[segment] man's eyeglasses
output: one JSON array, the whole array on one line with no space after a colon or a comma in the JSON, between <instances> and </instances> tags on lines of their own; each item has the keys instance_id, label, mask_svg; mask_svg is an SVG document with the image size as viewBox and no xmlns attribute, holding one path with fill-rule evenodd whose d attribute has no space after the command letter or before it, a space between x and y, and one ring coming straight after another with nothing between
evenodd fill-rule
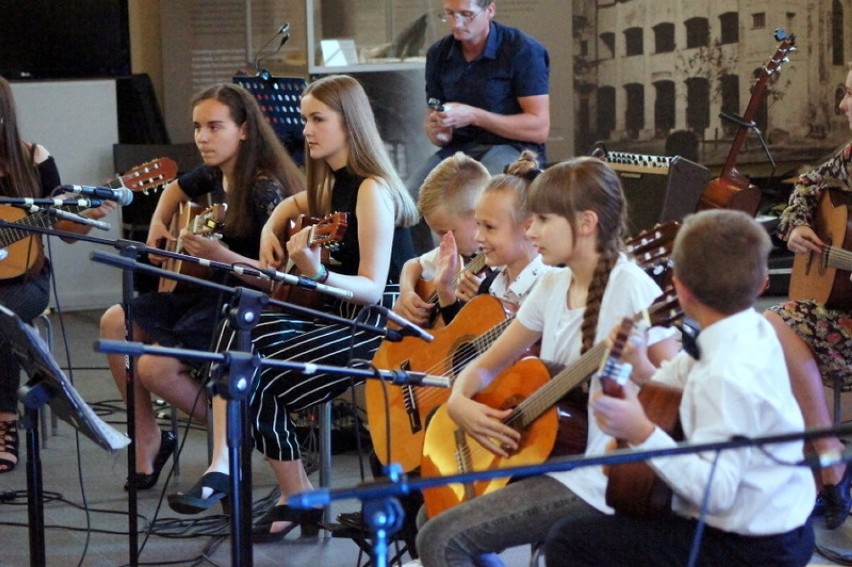
<instances>
[{"instance_id":1,"label":"man's eyeglasses","mask_svg":"<svg viewBox=\"0 0 852 567\"><path fill-rule=\"evenodd\" d=\"M444 23L456 22L461 23L466 25L471 23L482 11L482 10L475 12L465 11L457 13L448 10L438 13L439 20Z\"/></svg>"}]
</instances>

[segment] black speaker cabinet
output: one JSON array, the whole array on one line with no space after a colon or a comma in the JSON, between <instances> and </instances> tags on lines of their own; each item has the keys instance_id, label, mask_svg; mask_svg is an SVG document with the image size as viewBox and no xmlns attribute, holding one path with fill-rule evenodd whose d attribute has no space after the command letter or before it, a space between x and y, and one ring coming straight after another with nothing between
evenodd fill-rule
<instances>
[{"instance_id":1,"label":"black speaker cabinet","mask_svg":"<svg viewBox=\"0 0 852 567\"><path fill-rule=\"evenodd\" d=\"M668 166L649 166L619 163L609 163L617 173L622 183L628 207L628 234L634 235L651 228L658 223L679 220L696 210L700 196L709 180L709 173L705 167L678 156L667 160Z\"/></svg>"}]
</instances>

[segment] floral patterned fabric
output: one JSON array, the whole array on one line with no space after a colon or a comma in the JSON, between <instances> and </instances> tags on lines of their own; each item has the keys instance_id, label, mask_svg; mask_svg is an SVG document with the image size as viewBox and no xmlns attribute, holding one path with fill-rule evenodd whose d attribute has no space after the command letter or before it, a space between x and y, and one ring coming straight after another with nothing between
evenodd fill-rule
<instances>
[{"instance_id":1,"label":"floral patterned fabric","mask_svg":"<svg viewBox=\"0 0 852 567\"><path fill-rule=\"evenodd\" d=\"M811 347L821 372L824 384L833 388L836 380L840 380L844 391L852 390L852 314L827 308L816 301L788 301L770 308L776 313ZM833 158L813 170L801 175L790 197L788 206L779 218L778 235L786 241L791 231L797 226L804 225L813 226L815 212L823 192L829 189L838 189L845 192L852 192L852 143L849 143Z\"/></svg>"},{"instance_id":2,"label":"floral patterned fabric","mask_svg":"<svg viewBox=\"0 0 852 567\"><path fill-rule=\"evenodd\" d=\"M777 314L811 347L820 370L824 383L827 387L834 388L835 380L839 380L844 391L852 391L852 314L830 309L815 301L796 300L785 302L774 306L769 309Z\"/></svg>"}]
</instances>

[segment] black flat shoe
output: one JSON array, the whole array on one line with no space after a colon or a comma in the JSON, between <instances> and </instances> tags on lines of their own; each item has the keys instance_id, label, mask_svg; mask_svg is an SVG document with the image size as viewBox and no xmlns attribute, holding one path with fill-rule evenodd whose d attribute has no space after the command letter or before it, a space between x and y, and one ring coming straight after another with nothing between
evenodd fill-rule
<instances>
[{"instance_id":1,"label":"black flat shoe","mask_svg":"<svg viewBox=\"0 0 852 567\"><path fill-rule=\"evenodd\" d=\"M847 463L843 477L839 483L832 485L824 485L822 493L822 506L826 529L832 530L842 525L848 516L852 507L852 496L850 496L850 486L852 483L852 464Z\"/></svg>"},{"instance_id":2,"label":"black flat shoe","mask_svg":"<svg viewBox=\"0 0 852 567\"><path fill-rule=\"evenodd\" d=\"M223 509L226 514L230 514L230 502L229 495L230 491L229 480L229 475L218 472L208 472L201 477L190 490L184 493L172 494L168 496L168 503L171 509L182 514L197 514L209 508L218 501L222 501ZM206 498L201 498L205 487L212 489L212 493Z\"/></svg>"},{"instance_id":3,"label":"black flat shoe","mask_svg":"<svg viewBox=\"0 0 852 567\"><path fill-rule=\"evenodd\" d=\"M314 537L318 535L323 509L316 509L304 510L291 508L286 505L276 505L263 515L253 527L252 532L252 543L263 543L281 540L298 525L301 531L301 537ZM279 521L291 522L289 526L278 532L272 533L270 531L272 524Z\"/></svg>"},{"instance_id":4,"label":"black flat shoe","mask_svg":"<svg viewBox=\"0 0 852 567\"><path fill-rule=\"evenodd\" d=\"M133 481L137 490L144 490L152 488L157 482L161 472L169 458L173 455L176 447L176 439L174 433L170 431L161 431L161 444L153 463L153 472L149 474L141 473L136 473L133 477L128 479L124 486L125 490L129 490L130 482Z\"/></svg>"}]
</instances>

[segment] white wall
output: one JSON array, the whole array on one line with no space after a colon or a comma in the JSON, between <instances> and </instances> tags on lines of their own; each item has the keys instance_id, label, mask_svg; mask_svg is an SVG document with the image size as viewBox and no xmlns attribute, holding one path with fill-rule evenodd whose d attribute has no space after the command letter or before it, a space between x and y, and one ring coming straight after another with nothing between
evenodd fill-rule
<instances>
[{"instance_id":1,"label":"white wall","mask_svg":"<svg viewBox=\"0 0 852 567\"><path fill-rule=\"evenodd\" d=\"M112 147L118 140L117 109L115 85L114 80L90 80L86 81L24 82L12 84L23 138L44 145L56 159L63 184L88 185L102 185L114 176ZM54 265L57 294L50 303L65 309L82 309L106 307L121 300L121 270L90 261L90 253L94 250L101 250L107 253L117 253L114 247L85 242L67 244L52 236L44 245ZM92 230L90 236L113 240L121 235L120 213L114 213L105 219L112 225L110 231Z\"/></svg>"}]
</instances>

